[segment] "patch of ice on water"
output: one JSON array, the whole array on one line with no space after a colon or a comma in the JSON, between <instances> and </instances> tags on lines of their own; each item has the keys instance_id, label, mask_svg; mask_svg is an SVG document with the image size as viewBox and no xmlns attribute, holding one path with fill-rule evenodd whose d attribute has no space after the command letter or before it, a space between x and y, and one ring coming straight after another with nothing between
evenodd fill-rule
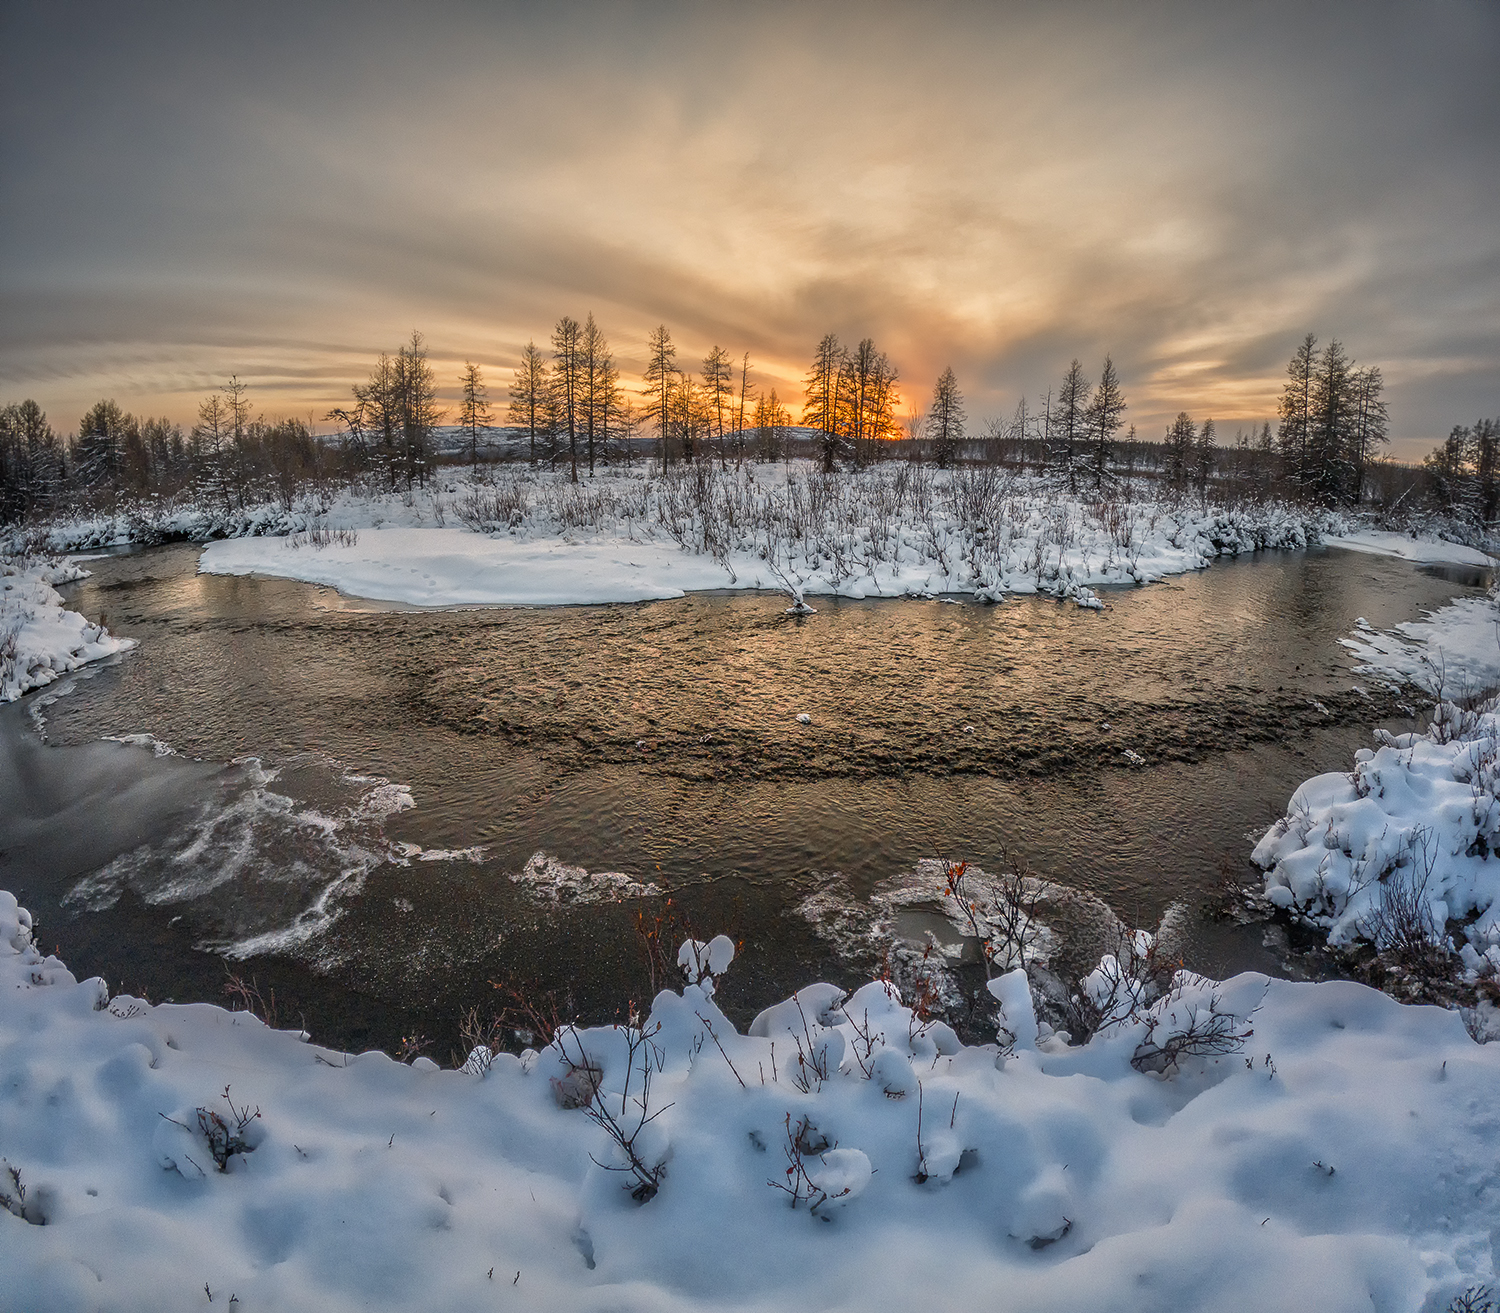
<instances>
[{"instance_id":1,"label":"patch of ice on water","mask_svg":"<svg viewBox=\"0 0 1500 1313\"><path fill-rule=\"evenodd\" d=\"M64 903L99 911L113 906L127 888L149 905L193 907L213 929L204 945L238 958L294 949L326 930L340 915L342 898L359 891L367 875L382 864L444 858L388 838L383 829L389 817L416 806L410 787L376 776L346 773L339 762L319 761L335 794L358 790L347 803L308 804L275 787L283 772L254 756L235 759L227 768L218 792L165 839L134 848L74 883ZM116 739L166 756L173 750L149 735L137 734ZM483 850L465 849L457 853L467 857Z\"/></svg>"},{"instance_id":2,"label":"patch of ice on water","mask_svg":"<svg viewBox=\"0 0 1500 1313\"><path fill-rule=\"evenodd\" d=\"M655 883L638 881L628 875L617 872L590 872L581 867L571 866L540 850L529 859L521 871L509 875L512 881L540 900L554 905L594 903L660 895L661 890Z\"/></svg>"},{"instance_id":3,"label":"patch of ice on water","mask_svg":"<svg viewBox=\"0 0 1500 1313\"><path fill-rule=\"evenodd\" d=\"M147 733L134 733L136 734L104 735L105 740L135 747L151 750L154 756L159 758L178 755L175 749L168 744Z\"/></svg>"}]
</instances>

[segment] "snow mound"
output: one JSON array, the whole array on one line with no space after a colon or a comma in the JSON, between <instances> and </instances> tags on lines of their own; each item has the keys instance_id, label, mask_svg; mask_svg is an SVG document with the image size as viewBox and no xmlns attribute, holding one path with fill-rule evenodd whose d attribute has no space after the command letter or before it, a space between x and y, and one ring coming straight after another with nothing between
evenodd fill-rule
<instances>
[{"instance_id":1,"label":"snow mound","mask_svg":"<svg viewBox=\"0 0 1500 1313\"><path fill-rule=\"evenodd\" d=\"M1265 893L1275 905L1296 911L1327 930L1330 942L1343 945L1361 937L1379 942L1391 933L1390 916L1402 906L1434 942L1443 942L1449 921L1473 916L1465 933L1480 956L1500 941L1500 797L1500 716L1493 707L1474 713L1445 701L1437 706L1427 733L1395 735L1377 729L1378 748L1358 750L1353 771L1315 776L1296 789L1286 813L1257 843L1251 859L1265 871Z\"/></svg>"},{"instance_id":2,"label":"snow mound","mask_svg":"<svg viewBox=\"0 0 1500 1313\"><path fill-rule=\"evenodd\" d=\"M1301 984L1248 975L1219 984L1181 976L1161 1000L1102 1029L1087 1045L1035 1044L960 1046L912 1010L889 982L874 981L849 996L830 985L809 986L740 1035L701 983L659 993L648 1013L613 1026L566 1026L543 1048L446 1071L423 1059L407 1067L380 1053L338 1054L214 1005L151 1005L76 978L33 945L29 915L0 892L0 1097L9 1190L0 1218L7 1307L47 1310L237 1308L634 1308L841 1308L988 1307L1001 1289L1009 1307L1113 1311L1435 1309L1494 1276L1493 1092L1500 1077L1500 1045L1476 1046L1455 1013L1403 1005L1356 983ZM1186 1046L1159 1068L1138 1059L1208 1015L1224 1018L1238 1045L1220 1053ZM1009 1022L1024 1032L1026 977L1020 969L996 983ZM726 963L712 941L687 956Z\"/></svg>"},{"instance_id":3,"label":"snow mound","mask_svg":"<svg viewBox=\"0 0 1500 1313\"><path fill-rule=\"evenodd\" d=\"M89 573L75 564L45 559L0 557L0 701L12 701L90 662L135 648L135 640L112 636L107 629L64 607L64 600L52 585L84 579Z\"/></svg>"}]
</instances>

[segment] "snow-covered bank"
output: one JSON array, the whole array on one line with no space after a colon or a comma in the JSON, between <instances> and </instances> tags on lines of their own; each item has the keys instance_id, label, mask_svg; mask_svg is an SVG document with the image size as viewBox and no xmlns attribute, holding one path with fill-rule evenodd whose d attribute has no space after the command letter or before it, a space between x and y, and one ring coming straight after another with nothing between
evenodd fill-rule
<instances>
[{"instance_id":1,"label":"snow-covered bank","mask_svg":"<svg viewBox=\"0 0 1500 1313\"><path fill-rule=\"evenodd\" d=\"M1444 702L1428 734L1376 734L1382 746L1358 751L1352 773L1327 773L1304 782L1294 794L1287 813L1258 842L1252 859L1266 871L1266 893L1279 907L1296 909L1326 929L1334 945L1365 937L1379 944L1398 933L1387 921L1399 909L1410 906L1432 939L1441 942L1450 919L1475 917L1465 933L1477 954L1491 953L1485 973L1500 971L1500 802L1500 719L1493 710L1473 714Z\"/></svg>"},{"instance_id":2,"label":"snow-covered bank","mask_svg":"<svg viewBox=\"0 0 1500 1313\"><path fill-rule=\"evenodd\" d=\"M465 1072L336 1053L210 1005L148 1005L75 978L32 946L28 917L0 893L0 1140L10 1173L0 1178L4 1303L17 1309L92 1310L432 1308L719 1309L982 1307L1071 1310L1426 1310L1493 1278L1500 1192L1493 1168L1492 1094L1500 1077L1500 1046L1475 1046L1456 1013L1404 1006L1354 983L1299 984L1245 975L1219 986L1180 976L1171 994L1076 1047L1038 1035L1022 974L996 980L1008 1048L962 1046L943 1025L922 1023L878 981L847 999L830 986L808 986L737 1034L712 997L734 947L721 939L683 955L694 983L659 995L643 1025L568 1030L538 1055L473 1055ZM1168 1057L1194 1022L1223 1040Z\"/></svg>"},{"instance_id":3,"label":"snow-covered bank","mask_svg":"<svg viewBox=\"0 0 1500 1313\"><path fill-rule=\"evenodd\" d=\"M135 647L134 640L112 636L103 626L90 623L80 614L66 609L63 598L52 585L84 578L88 572L75 564L39 558L0 558L0 701L12 701L88 663Z\"/></svg>"},{"instance_id":4,"label":"snow-covered bank","mask_svg":"<svg viewBox=\"0 0 1500 1313\"><path fill-rule=\"evenodd\" d=\"M360 597L425 605L629 601L663 598L701 589L763 588L858 597L967 593L992 602L1007 594L1049 594L1097 608L1096 587L1145 582L1203 567L1216 556L1274 547L1300 547L1347 526L1337 516L1280 506L1195 509L1184 505L1067 496L1049 484L984 468L939 472L901 464L826 477L804 464L721 471L702 466L656 474L608 474L575 487L558 476L506 471L485 483L454 475L441 492L394 505L345 499L320 514L319 525L354 531L333 542L327 533L248 537L212 543L199 567L209 573L262 573L329 585Z\"/></svg>"},{"instance_id":5,"label":"snow-covered bank","mask_svg":"<svg viewBox=\"0 0 1500 1313\"><path fill-rule=\"evenodd\" d=\"M1266 871L1265 892L1276 904L1325 929L1335 947L1365 939L1386 949L1411 934L1431 940L1440 954L1451 930L1462 946L1460 960L1470 979L1500 977L1500 716L1488 693L1500 684L1500 608L1492 596L1463 598L1388 633L1364 624L1342 644L1362 660L1362 672L1421 687L1438 698L1426 733L1395 736L1376 730L1376 748L1358 751L1352 772L1323 774L1303 783L1294 793L1286 814L1260 839L1251 858ZM1466 920L1461 932L1448 922Z\"/></svg>"},{"instance_id":6,"label":"snow-covered bank","mask_svg":"<svg viewBox=\"0 0 1500 1313\"><path fill-rule=\"evenodd\" d=\"M1490 568L1496 564L1495 558L1476 548L1434 536L1418 537L1413 534L1370 529L1352 525L1337 535L1334 545L1351 550L1403 559L1418 563L1462 564Z\"/></svg>"},{"instance_id":7,"label":"snow-covered bank","mask_svg":"<svg viewBox=\"0 0 1500 1313\"><path fill-rule=\"evenodd\" d=\"M1500 686L1500 606L1493 597L1462 598L1425 616L1420 620L1403 623L1386 633L1361 624L1357 632L1340 642L1361 660L1360 670L1399 682L1410 682L1438 696L1468 697L1484 689Z\"/></svg>"}]
</instances>

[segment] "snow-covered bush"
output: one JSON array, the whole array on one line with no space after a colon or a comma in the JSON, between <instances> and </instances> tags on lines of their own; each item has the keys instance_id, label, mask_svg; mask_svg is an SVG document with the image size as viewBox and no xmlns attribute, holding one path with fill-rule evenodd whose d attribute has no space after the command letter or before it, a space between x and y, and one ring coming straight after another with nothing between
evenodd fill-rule
<instances>
[{"instance_id":1,"label":"snow-covered bush","mask_svg":"<svg viewBox=\"0 0 1500 1313\"><path fill-rule=\"evenodd\" d=\"M1395 735L1377 729L1378 748L1359 750L1352 772L1320 775L1298 787L1285 814L1258 842L1251 857L1265 872L1265 891L1271 902L1323 928L1335 947L1365 939L1420 968L1425 946L1440 952L1447 946L1450 923L1466 920L1463 961L1472 974L1492 974L1500 965L1500 795L1500 715L1493 703L1476 710L1441 701L1426 732Z\"/></svg>"}]
</instances>

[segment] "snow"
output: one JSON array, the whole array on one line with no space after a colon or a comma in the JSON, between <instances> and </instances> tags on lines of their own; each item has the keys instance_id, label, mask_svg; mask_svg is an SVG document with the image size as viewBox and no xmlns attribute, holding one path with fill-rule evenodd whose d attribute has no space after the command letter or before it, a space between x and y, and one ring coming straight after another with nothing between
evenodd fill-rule
<instances>
[{"instance_id":1,"label":"snow","mask_svg":"<svg viewBox=\"0 0 1500 1313\"><path fill-rule=\"evenodd\" d=\"M86 664L134 648L136 641L111 635L107 629L66 608L54 585L84 578L89 573L78 565L45 558L0 558L0 701L12 701Z\"/></svg>"},{"instance_id":2,"label":"snow","mask_svg":"<svg viewBox=\"0 0 1500 1313\"><path fill-rule=\"evenodd\" d=\"M1365 986L1238 977L1218 985L1181 974L1169 994L1077 1047L1038 1034L1020 970L995 982L1013 1044L965 1046L913 1015L884 981L848 996L829 985L808 986L739 1034L703 984L664 992L630 1025L567 1029L547 1048L444 1071L423 1057L406 1066L380 1053L341 1054L211 1005L151 1005L75 977L32 944L28 914L0 895L0 1144L27 1197L0 1175L4 1304L23 1310L352 1309L892 1309L993 1306L1096 1310L1437 1310L1460 1291L1493 1280L1500 1194L1493 1169L1493 1093L1500 1078L1500 1045L1476 1046L1453 1011L1403 1006ZM1136 1066L1206 1015L1226 1018L1243 1050ZM687 956L728 969L714 940Z\"/></svg>"},{"instance_id":3,"label":"snow","mask_svg":"<svg viewBox=\"0 0 1500 1313\"><path fill-rule=\"evenodd\" d=\"M1432 938L1440 941L1448 920L1475 916L1465 933L1481 953L1500 942L1500 859L1494 855L1500 844L1500 718L1493 709L1468 713L1451 703L1442 703L1428 732L1396 735L1377 730L1378 748L1358 751L1352 772L1322 774L1303 783L1294 793L1286 815L1264 834L1251 856L1266 872L1265 894L1279 907L1296 909L1327 930L1332 944L1379 938L1378 912L1403 890L1415 892L1429 911Z\"/></svg>"},{"instance_id":4,"label":"snow","mask_svg":"<svg viewBox=\"0 0 1500 1313\"><path fill-rule=\"evenodd\" d=\"M1393 631L1375 631L1366 622L1341 643L1361 660L1360 670L1398 682L1407 681L1436 694L1458 695L1500 685L1500 609L1492 597L1460 599L1428 614L1422 619L1397 625Z\"/></svg>"},{"instance_id":5,"label":"snow","mask_svg":"<svg viewBox=\"0 0 1500 1313\"><path fill-rule=\"evenodd\" d=\"M1280 506L1222 508L1067 496L1050 483L988 469L941 472L910 466L881 466L825 478L806 462L724 471L702 466L661 474L610 472L573 486L561 475L507 469L476 483L468 473L449 472L442 487L406 498L345 496L321 507L247 517L238 525L204 525L183 514L157 531L231 537L208 544L199 561L203 573L272 575L333 587L354 597L424 606L582 604L666 599L710 589L765 589L786 592L794 615L813 615L806 596L883 597L969 595L985 603L1041 592L1101 611L1097 588L1149 582L1206 566L1215 556L1275 547L1301 547L1349 527L1338 516ZM108 531L97 524L65 535L73 546L91 542Z\"/></svg>"},{"instance_id":6,"label":"snow","mask_svg":"<svg viewBox=\"0 0 1500 1313\"><path fill-rule=\"evenodd\" d=\"M1442 563L1472 565L1489 568L1495 565L1495 558L1476 548L1430 536L1351 527L1338 534L1331 544L1355 551L1400 558L1417 563Z\"/></svg>"},{"instance_id":7,"label":"snow","mask_svg":"<svg viewBox=\"0 0 1500 1313\"><path fill-rule=\"evenodd\" d=\"M1251 859L1265 870L1265 896L1325 930L1334 946L1363 939L1379 943L1388 933L1380 914L1409 893L1425 910L1427 937L1441 944L1456 920L1469 919L1462 931L1462 961L1470 977L1500 975L1500 765L1500 708L1486 696L1500 681L1500 610L1494 596L1461 599L1390 632L1376 631L1361 619L1355 634L1341 643L1362 659L1361 671L1425 688L1438 698L1426 732L1397 735L1375 730L1376 748L1357 751L1351 772L1319 775L1298 786L1284 815L1259 840Z\"/></svg>"}]
</instances>

